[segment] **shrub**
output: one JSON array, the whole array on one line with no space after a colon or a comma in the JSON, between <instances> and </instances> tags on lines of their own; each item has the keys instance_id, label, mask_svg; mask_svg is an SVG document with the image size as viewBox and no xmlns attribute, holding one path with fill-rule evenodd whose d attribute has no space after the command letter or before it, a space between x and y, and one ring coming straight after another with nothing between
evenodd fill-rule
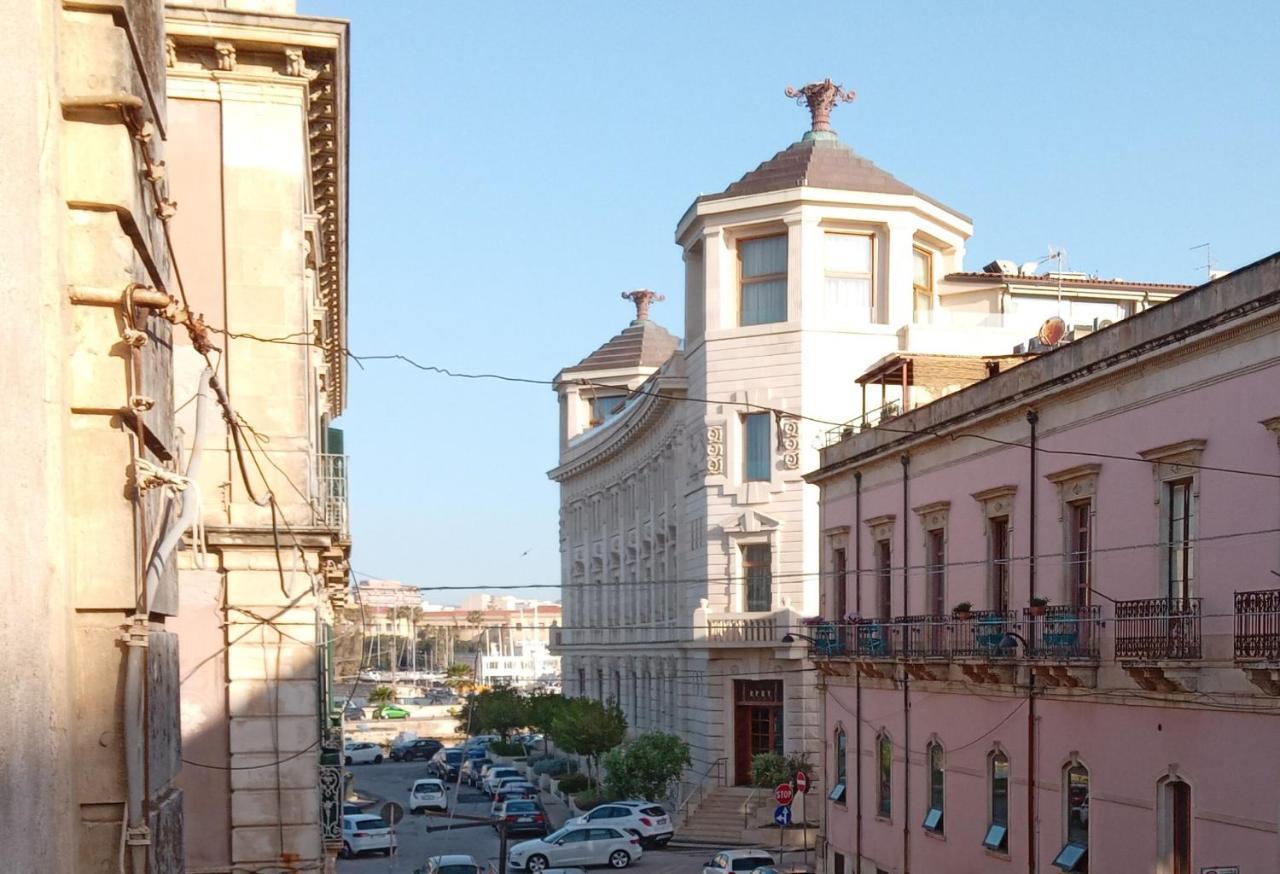
<instances>
[{"instance_id":1,"label":"shrub","mask_svg":"<svg viewBox=\"0 0 1280 874\"><path fill-rule=\"evenodd\" d=\"M587 777L581 774L573 773L565 776L559 780L559 788L564 792L570 794L579 793L586 789L589 784Z\"/></svg>"},{"instance_id":2,"label":"shrub","mask_svg":"<svg viewBox=\"0 0 1280 874\"><path fill-rule=\"evenodd\" d=\"M661 800L665 798L690 762L689 745L677 736L657 732L641 735L625 746L610 750L603 759L606 772L605 787L619 797L625 797Z\"/></svg>"},{"instance_id":3,"label":"shrub","mask_svg":"<svg viewBox=\"0 0 1280 874\"><path fill-rule=\"evenodd\" d=\"M603 795L600 791L593 789L587 789L573 795L573 802L581 811L588 811L604 801Z\"/></svg>"},{"instance_id":4,"label":"shrub","mask_svg":"<svg viewBox=\"0 0 1280 874\"><path fill-rule=\"evenodd\" d=\"M488 749L491 754L501 756L508 756L512 757L523 756L527 753L523 745L516 743L500 741L494 741L489 744Z\"/></svg>"}]
</instances>

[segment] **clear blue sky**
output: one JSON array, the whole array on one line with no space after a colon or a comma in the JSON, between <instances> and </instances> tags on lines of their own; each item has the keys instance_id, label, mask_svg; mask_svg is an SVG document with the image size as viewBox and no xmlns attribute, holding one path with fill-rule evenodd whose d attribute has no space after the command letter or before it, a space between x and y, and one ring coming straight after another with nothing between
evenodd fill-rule
<instances>
[{"instance_id":1,"label":"clear blue sky","mask_svg":"<svg viewBox=\"0 0 1280 874\"><path fill-rule=\"evenodd\" d=\"M698 193L716 191L800 137L808 115L782 96L783 87L830 76L859 95L835 111L832 124L848 144L901 179L975 219L966 265L974 270L996 257L1030 261L1053 244L1067 248L1070 268L1131 279L1193 282L1203 275L1203 252L1188 248L1209 241L1220 268L1233 269L1280 249L1280 60L1280 4L1272 3L585 3L454 3L300 0L300 11L352 21L350 347L357 353L402 352L443 367L549 378L605 341L632 317L619 292L646 285L668 295L653 317L681 334L681 259L672 239L675 222ZM345 426L351 458L355 569L423 586L558 584L557 489L545 476L557 454L556 398L549 387L450 380L387 361L352 370ZM447 591L431 597L450 604L466 593Z\"/></svg>"}]
</instances>

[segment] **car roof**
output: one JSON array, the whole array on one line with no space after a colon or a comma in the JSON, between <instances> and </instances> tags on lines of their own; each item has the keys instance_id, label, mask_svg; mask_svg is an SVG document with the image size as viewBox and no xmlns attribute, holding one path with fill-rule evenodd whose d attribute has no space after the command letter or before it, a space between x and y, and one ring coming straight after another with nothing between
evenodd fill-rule
<instances>
[{"instance_id":1,"label":"car roof","mask_svg":"<svg viewBox=\"0 0 1280 874\"><path fill-rule=\"evenodd\" d=\"M362 822L381 819L380 816L367 814L345 814L344 818L353 822Z\"/></svg>"},{"instance_id":2,"label":"car roof","mask_svg":"<svg viewBox=\"0 0 1280 874\"><path fill-rule=\"evenodd\" d=\"M465 864L478 865L473 856L461 854L445 854L432 857L427 861L434 861L440 865L452 865Z\"/></svg>"},{"instance_id":3,"label":"car roof","mask_svg":"<svg viewBox=\"0 0 1280 874\"><path fill-rule=\"evenodd\" d=\"M732 859L748 857L765 857L773 859L772 855L769 851L762 849L749 849L728 849L719 851L716 855L724 855Z\"/></svg>"},{"instance_id":4,"label":"car roof","mask_svg":"<svg viewBox=\"0 0 1280 874\"><path fill-rule=\"evenodd\" d=\"M423 778L415 780L414 787L426 784L438 785L444 787L442 781L437 778Z\"/></svg>"}]
</instances>

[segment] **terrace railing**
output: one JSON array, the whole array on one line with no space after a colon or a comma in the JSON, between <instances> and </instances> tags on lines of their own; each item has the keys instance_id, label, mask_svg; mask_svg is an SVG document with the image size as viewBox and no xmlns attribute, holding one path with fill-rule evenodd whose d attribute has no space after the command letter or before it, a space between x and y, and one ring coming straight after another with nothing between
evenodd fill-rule
<instances>
[{"instance_id":1,"label":"terrace railing","mask_svg":"<svg viewBox=\"0 0 1280 874\"><path fill-rule=\"evenodd\" d=\"M1015 611L971 611L966 619L953 615L949 624L951 640L951 655L956 658L979 659L1006 659L1016 657L1019 653L1020 626Z\"/></svg>"},{"instance_id":2,"label":"terrace railing","mask_svg":"<svg viewBox=\"0 0 1280 874\"><path fill-rule=\"evenodd\" d=\"M1280 589L1236 592L1234 596L1235 625L1234 630L1234 657L1237 662L1280 662Z\"/></svg>"},{"instance_id":3,"label":"terrace railing","mask_svg":"<svg viewBox=\"0 0 1280 874\"><path fill-rule=\"evenodd\" d=\"M1115 653L1118 660L1158 661L1163 660L1199 660L1202 655L1201 626L1201 598L1157 598L1119 601L1115 602Z\"/></svg>"},{"instance_id":4,"label":"terrace railing","mask_svg":"<svg viewBox=\"0 0 1280 874\"><path fill-rule=\"evenodd\" d=\"M899 653L902 657L912 659L947 659L950 655L950 637L949 628L952 623L951 617L944 615L899 616L894 620L898 635Z\"/></svg>"},{"instance_id":5,"label":"terrace railing","mask_svg":"<svg viewBox=\"0 0 1280 874\"><path fill-rule=\"evenodd\" d=\"M1050 605L1042 608L1043 612L1024 609L1022 620L1028 658L1051 660L1097 660L1100 655L1101 615L1099 605L1076 606L1066 605Z\"/></svg>"}]
</instances>

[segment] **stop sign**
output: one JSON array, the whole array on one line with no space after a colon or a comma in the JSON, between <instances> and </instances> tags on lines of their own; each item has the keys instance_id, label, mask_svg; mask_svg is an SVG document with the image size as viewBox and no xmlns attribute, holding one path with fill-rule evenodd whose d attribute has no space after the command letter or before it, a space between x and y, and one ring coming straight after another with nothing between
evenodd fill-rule
<instances>
[{"instance_id":1,"label":"stop sign","mask_svg":"<svg viewBox=\"0 0 1280 874\"><path fill-rule=\"evenodd\" d=\"M802 770L795 775L795 781L796 793L803 794L807 793L808 785L807 775Z\"/></svg>"},{"instance_id":2,"label":"stop sign","mask_svg":"<svg viewBox=\"0 0 1280 874\"><path fill-rule=\"evenodd\" d=\"M778 785L775 789L774 796L778 804L786 806L792 802L793 796L792 786L788 783L784 783Z\"/></svg>"}]
</instances>

